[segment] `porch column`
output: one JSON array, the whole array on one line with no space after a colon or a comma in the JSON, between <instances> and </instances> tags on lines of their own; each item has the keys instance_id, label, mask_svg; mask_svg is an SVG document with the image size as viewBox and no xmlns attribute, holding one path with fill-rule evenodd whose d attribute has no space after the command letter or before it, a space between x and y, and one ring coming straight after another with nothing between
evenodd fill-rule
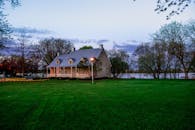
<instances>
[{"instance_id":1,"label":"porch column","mask_svg":"<svg viewBox=\"0 0 195 130\"><path fill-rule=\"evenodd\" d=\"M64 77L66 77L66 70L64 66Z\"/></svg>"},{"instance_id":2,"label":"porch column","mask_svg":"<svg viewBox=\"0 0 195 130\"><path fill-rule=\"evenodd\" d=\"M46 67L46 77L48 77L48 67Z\"/></svg>"},{"instance_id":3,"label":"porch column","mask_svg":"<svg viewBox=\"0 0 195 130\"><path fill-rule=\"evenodd\" d=\"M75 77L77 77L77 66L76 64L75 71Z\"/></svg>"},{"instance_id":4,"label":"porch column","mask_svg":"<svg viewBox=\"0 0 195 130\"><path fill-rule=\"evenodd\" d=\"M58 77L59 73L59 67L56 67L56 77Z\"/></svg>"},{"instance_id":5,"label":"porch column","mask_svg":"<svg viewBox=\"0 0 195 130\"><path fill-rule=\"evenodd\" d=\"M73 78L72 67L71 65L71 78Z\"/></svg>"},{"instance_id":6,"label":"porch column","mask_svg":"<svg viewBox=\"0 0 195 130\"><path fill-rule=\"evenodd\" d=\"M63 67L63 71L65 75L65 67Z\"/></svg>"},{"instance_id":7,"label":"porch column","mask_svg":"<svg viewBox=\"0 0 195 130\"><path fill-rule=\"evenodd\" d=\"M90 66L88 67L89 69L88 75L91 77L91 73Z\"/></svg>"},{"instance_id":8,"label":"porch column","mask_svg":"<svg viewBox=\"0 0 195 130\"><path fill-rule=\"evenodd\" d=\"M59 68L59 75L60 77L62 73L61 68L60 66Z\"/></svg>"},{"instance_id":9,"label":"porch column","mask_svg":"<svg viewBox=\"0 0 195 130\"><path fill-rule=\"evenodd\" d=\"M56 67L54 67L54 72L56 78L57 76L56 71Z\"/></svg>"}]
</instances>

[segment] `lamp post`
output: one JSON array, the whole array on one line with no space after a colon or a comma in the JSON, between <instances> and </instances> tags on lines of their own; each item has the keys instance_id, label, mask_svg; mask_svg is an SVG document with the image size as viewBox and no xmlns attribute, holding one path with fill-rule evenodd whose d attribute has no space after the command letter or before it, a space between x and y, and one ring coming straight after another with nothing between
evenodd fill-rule
<instances>
[{"instance_id":1,"label":"lamp post","mask_svg":"<svg viewBox=\"0 0 195 130\"><path fill-rule=\"evenodd\" d=\"M94 72L93 65L94 67L95 58L93 57L90 58L91 66L91 71L92 81L92 85L94 82Z\"/></svg>"}]
</instances>

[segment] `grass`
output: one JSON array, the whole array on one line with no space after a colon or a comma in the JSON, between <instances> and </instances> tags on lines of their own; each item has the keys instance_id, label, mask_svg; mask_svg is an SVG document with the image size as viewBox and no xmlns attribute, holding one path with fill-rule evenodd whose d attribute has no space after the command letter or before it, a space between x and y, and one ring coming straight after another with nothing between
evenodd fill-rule
<instances>
[{"instance_id":1,"label":"grass","mask_svg":"<svg viewBox=\"0 0 195 130\"><path fill-rule=\"evenodd\" d=\"M16 82L0 83L0 130L9 129L39 129L43 130L56 129L68 129L66 130L77 129L89 130L98 129L125 129L132 129L165 130L169 129L172 130L182 130L195 129L195 81L191 80L185 81L187 80L100 80L91 86L90 81L74 80L48 80L50 81L36 82Z\"/></svg>"}]
</instances>

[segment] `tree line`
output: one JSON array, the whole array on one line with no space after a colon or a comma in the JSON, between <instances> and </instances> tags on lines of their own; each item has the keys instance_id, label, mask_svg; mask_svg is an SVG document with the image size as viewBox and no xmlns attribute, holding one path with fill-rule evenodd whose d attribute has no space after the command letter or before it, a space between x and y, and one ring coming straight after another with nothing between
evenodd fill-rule
<instances>
[{"instance_id":1,"label":"tree line","mask_svg":"<svg viewBox=\"0 0 195 130\"><path fill-rule=\"evenodd\" d=\"M195 21L192 21L186 24L182 24L177 22L173 22L169 24L167 24L163 26L151 36L152 41L145 43L141 43L136 49L133 56L134 60L127 60L129 56L128 55L128 54L122 51L118 51L119 54L115 53L111 55L112 71L113 75L117 77L117 75L126 70L133 72L145 73L152 74L154 79L159 79L162 74L165 79L170 75L169 77L176 79L176 74L183 72L185 75L185 79L188 79L188 73L191 72L195 72ZM129 67L133 64L137 64L137 69L135 68L131 68ZM113 57L115 58L112 58L113 55L117 55ZM127 63L125 64L121 63L123 62ZM128 64L128 67L125 65ZM136 56L137 60L135 60Z\"/></svg>"},{"instance_id":2,"label":"tree line","mask_svg":"<svg viewBox=\"0 0 195 130\"><path fill-rule=\"evenodd\" d=\"M152 74L154 79L158 79L163 77L165 79L169 77L176 79L178 73L185 73L185 79L188 79L188 72L195 72L195 21L192 21L186 24L182 24L178 22L174 22L167 24L163 26L153 34L151 36L152 41L145 43L141 43L137 47L134 52L131 56L126 52L121 50L112 50L108 52L112 66L112 71L113 77L117 77L121 73L128 72L145 73Z\"/></svg>"},{"instance_id":3,"label":"tree line","mask_svg":"<svg viewBox=\"0 0 195 130\"><path fill-rule=\"evenodd\" d=\"M23 39L25 39L25 37L24 37L20 39L19 39L18 43L19 47L18 52L19 50L19 55L13 55L8 57L4 57L1 61L0 68L0 72L3 72L10 75L15 76L17 72L18 73L22 74L23 77L24 75L24 73L36 73L40 72L45 73L46 66L50 64L55 57L59 54L59 55L63 54L67 54L71 52L71 51L74 46L70 41L58 38L47 38L43 40L42 40L38 42L40 43L32 45L28 45L23 41L28 41Z\"/></svg>"},{"instance_id":4,"label":"tree line","mask_svg":"<svg viewBox=\"0 0 195 130\"><path fill-rule=\"evenodd\" d=\"M177 22L173 22L169 24L164 25L157 31L153 34L151 42L146 43L142 43L138 46L134 52L133 57L134 60L130 60L130 57L128 53L122 50L117 50L115 49L107 51L107 53L110 59L112 66L111 70L114 77L118 77L121 73L127 72L131 72L148 73L153 75L154 79L159 79L162 74L165 79L169 74L173 75L173 78L176 78L176 74L181 72L185 73L185 78L188 79L188 72L195 72L195 23L193 20L187 24L182 24ZM58 55L67 54L71 52L74 45L71 41L57 38L47 38L43 40L39 41L39 44L31 45L27 47L30 48L30 51L26 51L27 46L25 44L25 36L19 40L19 48L20 56L12 56L6 59L1 60L0 71L4 71L13 75L17 73L30 73L45 72L46 66L50 64L54 58ZM94 48L91 46L84 46L79 49L89 49ZM135 67L131 67L129 66L137 64L137 68Z\"/></svg>"},{"instance_id":5,"label":"tree line","mask_svg":"<svg viewBox=\"0 0 195 130\"><path fill-rule=\"evenodd\" d=\"M166 78L167 74L167 73L171 73L175 74L179 72L184 72L185 74L185 79L188 79L188 73L191 71L195 72L195 22L191 22L187 24L183 24L176 22L172 22L172 23L162 26L157 32L153 34L151 43L144 43L139 46L138 47L135 52L135 54L139 57L138 60L139 69L141 72L145 72L152 73L154 78L160 79L159 78L160 74L164 73L164 78Z\"/></svg>"},{"instance_id":6,"label":"tree line","mask_svg":"<svg viewBox=\"0 0 195 130\"><path fill-rule=\"evenodd\" d=\"M160 77L160 74L164 74L165 79L168 73L173 73L175 78L176 73L181 72L185 73L186 80L190 71L194 72L195 68L195 60L194 56L195 44L195 22L191 22L187 24L183 24L175 22L162 27L155 33L153 34L151 43L143 43L135 50L134 55L139 58L137 61L129 60L129 55L125 52L121 50L114 50L108 51L109 58L112 64L112 72L114 77L118 77L120 73L129 71L131 64L138 64L138 70L133 70L133 67L131 71L135 72L135 71L153 74L153 77L157 79ZM12 56L8 58L1 59L0 71L5 71L11 73L22 72L20 73L31 72L38 72L40 69L41 65L43 71L46 65L47 65L56 57L57 53L64 54L69 53L74 45L69 41L61 39L55 39L53 38L40 41L38 45L31 45L31 51L27 53L25 50L25 38L19 40L21 56ZM179 14L185 10L185 8L192 4L195 1L187 0L165 0L158 0L155 11L157 11L157 13L168 12L167 19L168 19L176 14ZM9 37L12 31L4 13L4 4L9 3L12 7L16 7L20 5L20 0L0 0L0 49L4 47L3 42L5 38Z\"/></svg>"}]
</instances>

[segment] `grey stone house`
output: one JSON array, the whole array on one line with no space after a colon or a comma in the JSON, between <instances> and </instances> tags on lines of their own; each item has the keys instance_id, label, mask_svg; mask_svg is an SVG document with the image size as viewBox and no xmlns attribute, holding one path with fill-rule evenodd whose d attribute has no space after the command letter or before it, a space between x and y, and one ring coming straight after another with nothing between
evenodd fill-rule
<instances>
[{"instance_id":1,"label":"grey stone house","mask_svg":"<svg viewBox=\"0 0 195 130\"><path fill-rule=\"evenodd\" d=\"M50 78L56 77L57 78L78 78L82 79L89 78L92 76L92 63L93 65L93 72L94 78L107 78L111 76L111 64L109 59L103 47L103 46L100 48L95 49L75 50L71 52L71 53L58 56L47 66L47 77Z\"/></svg>"}]
</instances>

